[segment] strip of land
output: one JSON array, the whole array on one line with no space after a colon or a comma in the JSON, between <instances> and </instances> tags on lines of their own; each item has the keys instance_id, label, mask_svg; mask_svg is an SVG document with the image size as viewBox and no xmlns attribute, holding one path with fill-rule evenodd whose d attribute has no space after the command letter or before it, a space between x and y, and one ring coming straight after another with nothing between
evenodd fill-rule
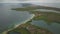
<instances>
[{"instance_id":1,"label":"strip of land","mask_svg":"<svg viewBox=\"0 0 60 34\"><path fill-rule=\"evenodd\" d=\"M21 34L54 34L52 32L48 30L41 27L40 27L33 25L30 23L31 21L26 22L28 23L22 24L18 27L12 30L7 32L7 34L9 34L15 32L19 32Z\"/></svg>"}]
</instances>

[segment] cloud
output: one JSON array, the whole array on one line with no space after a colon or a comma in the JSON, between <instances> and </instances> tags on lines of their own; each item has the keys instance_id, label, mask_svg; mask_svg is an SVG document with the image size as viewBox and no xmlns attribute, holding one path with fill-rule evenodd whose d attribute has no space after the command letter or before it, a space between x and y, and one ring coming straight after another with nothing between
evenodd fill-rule
<instances>
[{"instance_id":1,"label":"cloud","mask_svg":"<svg viewBox=\"0 0 60 34\"><path fill-rule=\"evenodd\" d=\"M0 0L0 2L5 3L20 3L22 2L25 3L23 2L34 3L32 2L37 3L60 3L60 0Z\"/></svg>"}]
</instances>

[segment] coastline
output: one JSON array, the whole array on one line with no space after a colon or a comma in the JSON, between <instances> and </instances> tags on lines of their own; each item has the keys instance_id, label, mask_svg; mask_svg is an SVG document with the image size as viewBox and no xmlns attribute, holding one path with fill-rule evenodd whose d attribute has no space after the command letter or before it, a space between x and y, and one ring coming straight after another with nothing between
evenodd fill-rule
<instances>
[{"instance_id":1,"label":"coastline","mask_svg":"<svg viewBox=\"0 0 60 34\"><path fill-rule=\"evenodd\" d=\"M21 23L16 25L16 26L13 27L15 28L9 29L6 31L2 32L2 34L7 34L7 32L12 30L16 28L20 25L29 21L35 17L35 15L33 13L30 18Z\"/></svg>"}]
</instances>

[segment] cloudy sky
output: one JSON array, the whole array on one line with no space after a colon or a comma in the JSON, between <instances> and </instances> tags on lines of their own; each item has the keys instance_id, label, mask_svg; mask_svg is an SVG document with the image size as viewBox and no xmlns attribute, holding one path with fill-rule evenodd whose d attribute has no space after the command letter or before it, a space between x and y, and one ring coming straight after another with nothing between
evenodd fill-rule
<instances>
[{"instance_id":1,"label":"cloudy sky","mask_svg":"<svg viewBox=\"0 0 60 34\"><path fill-rule=\"evenodd\" d=\"M23 2L27 2L34 3L32 2L39 3L60 3L60 0L0 0L0 4L1 2L4 3L18 3Z\"/></svg>"}]
</instances>

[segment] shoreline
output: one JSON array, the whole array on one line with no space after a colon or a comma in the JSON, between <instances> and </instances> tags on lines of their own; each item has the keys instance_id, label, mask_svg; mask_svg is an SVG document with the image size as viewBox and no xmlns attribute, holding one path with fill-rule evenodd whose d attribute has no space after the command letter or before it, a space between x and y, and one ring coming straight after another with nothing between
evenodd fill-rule
<instances>
[{"instance_id":1,"label":"shoreline","mask_svg":"<svg viewBox=\"0 0 60 34\"><path fill-rule=\"evenodd\" d=\"M7 34L7 32L12 30L18 27L19 27L19 25L23 24L29 21L35 17L35 15L33 13L30 18L21 23L16 25L16 26L13 27L15 28L9 29L6 31L2 32L2 34Z\"/></svg>"}]
</instances>

